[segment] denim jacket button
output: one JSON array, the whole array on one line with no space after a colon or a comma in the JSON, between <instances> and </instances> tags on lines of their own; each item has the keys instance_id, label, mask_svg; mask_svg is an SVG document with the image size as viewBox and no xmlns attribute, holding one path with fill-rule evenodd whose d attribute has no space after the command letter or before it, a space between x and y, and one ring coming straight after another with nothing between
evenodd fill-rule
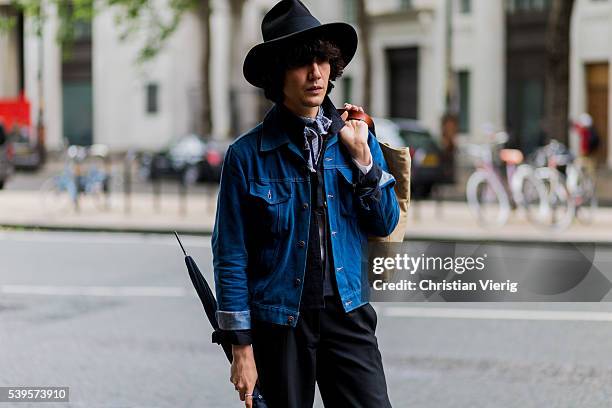
<instances>
[{"instance_id":1,"label":"denim jacket button","mask_svg":"<svg viewBox=\"0 0 612 408\"><path fill-rule=\"evenodd\" d=\"M301 279L300 278L296 278L294 281L294 286L299 287L301 283Z\"/></svg>"},{"instance_id":2,"label":"denim jacket button","mask_svg":"<svg viewBox=\"0 0 612 408\"><path fill-rule=\"evenodd\" d=\"M290 323L292 323L294 319L294 317L290 315L287 317L287 322Z\"/></svg>"},{"instance_id":3,"label":"denim jacket button","mask_svg":"<svg viewBox=\"0 0 612 408\"><path fill-rule=\"evenodd\" d=\"M299 240L301 241L298 241L297 245L298 247L303 248L305 246L305 242L303 240Z\"/></svg>"},{"instance_id":4,"label":"denim jacket button","mask_svg":"<svg viewBox=\"0 0 612 408\"><path fill-rule=\"evenodd\" d=\"M302 208L305 210L309 208L309 204L307 203L303 203Z\"/></svg>"}]
</instances>

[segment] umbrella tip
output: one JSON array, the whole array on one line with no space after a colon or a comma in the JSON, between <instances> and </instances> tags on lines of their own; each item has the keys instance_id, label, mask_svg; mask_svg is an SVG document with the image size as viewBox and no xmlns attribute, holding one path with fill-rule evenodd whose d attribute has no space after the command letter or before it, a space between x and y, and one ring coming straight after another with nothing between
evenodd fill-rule
<instances>
[{"instance_id":1,"label":"umbrella tip","mask_svg":"<svg viewBox=\"0 0 612 408\"><path fill-rule=\"evenodd\" d=\"M177 232L175 230L174 233L183 252L186 257L187 255L187 254L183 246L179 236Z\"/></svg>"}]
</instances>

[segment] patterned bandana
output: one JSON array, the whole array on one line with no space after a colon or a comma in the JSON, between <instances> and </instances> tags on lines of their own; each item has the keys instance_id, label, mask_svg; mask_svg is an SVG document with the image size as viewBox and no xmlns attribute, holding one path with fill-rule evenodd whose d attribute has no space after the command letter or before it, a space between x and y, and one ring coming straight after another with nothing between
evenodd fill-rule
<instances>
[{"instance_id":1,"label":"patterned bandana","mask_svg":"<svg viewBox=\"0 0 612 408\"><path fill-rule=\"evenodd\" d=\"M332 122L332 121L324 115L323 108L321 105L315 118L305 117L299 116L305 122L304 134L305 144L304 149L308 154L308 166L311 172L316 172L316 167L318 160L320 149L323 143L323 135L326 135Z\"/></svg>"}]
</instances>

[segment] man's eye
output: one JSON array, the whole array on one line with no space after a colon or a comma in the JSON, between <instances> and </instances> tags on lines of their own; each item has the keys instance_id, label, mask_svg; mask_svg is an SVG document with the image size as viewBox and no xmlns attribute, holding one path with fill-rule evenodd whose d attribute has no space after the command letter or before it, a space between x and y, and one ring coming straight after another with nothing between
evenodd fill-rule
<instances>
[{"instance_id":1,"label":"man's eye","mask_svg":"<svg viewBox=\"0 0 612 408\"><path fill-rule=\"evenodd\" d=\"M307 59L303 58L305 59L297 59L290 65L293 67L301 67L309 65L312 63L312 59Z\"/></svg>"}]
</instances>

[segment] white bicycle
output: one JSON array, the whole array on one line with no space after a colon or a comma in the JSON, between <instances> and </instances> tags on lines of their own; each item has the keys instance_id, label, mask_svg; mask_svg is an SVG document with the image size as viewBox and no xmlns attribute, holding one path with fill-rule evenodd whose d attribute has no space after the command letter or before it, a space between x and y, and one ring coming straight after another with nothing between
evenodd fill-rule
<instances>
[{"instance_id":1,"label":"white bicycle","mask_svg":"<svg viewBox=\"0 0 612 408\"><path fill-rule=\"evenodd\" d=\"M547 215L547 200L545 188L535 175L534 168L527 164L523 164L524 157L520 151L515 149L504 149L498 150L497 146L506 143L508 137L505 132L495 133L495 142L490 145L471 145L467 147L468 153L475 158L476 170L467 181L466 190L466 198L470 209L482 226L489 227L499 227L507 224L512 208L520 208L525 214L528 220L537 224L541 224ZM494 153L498 154L505 170L505 176L495 167Z\"/></svg>"}]
</instances>

